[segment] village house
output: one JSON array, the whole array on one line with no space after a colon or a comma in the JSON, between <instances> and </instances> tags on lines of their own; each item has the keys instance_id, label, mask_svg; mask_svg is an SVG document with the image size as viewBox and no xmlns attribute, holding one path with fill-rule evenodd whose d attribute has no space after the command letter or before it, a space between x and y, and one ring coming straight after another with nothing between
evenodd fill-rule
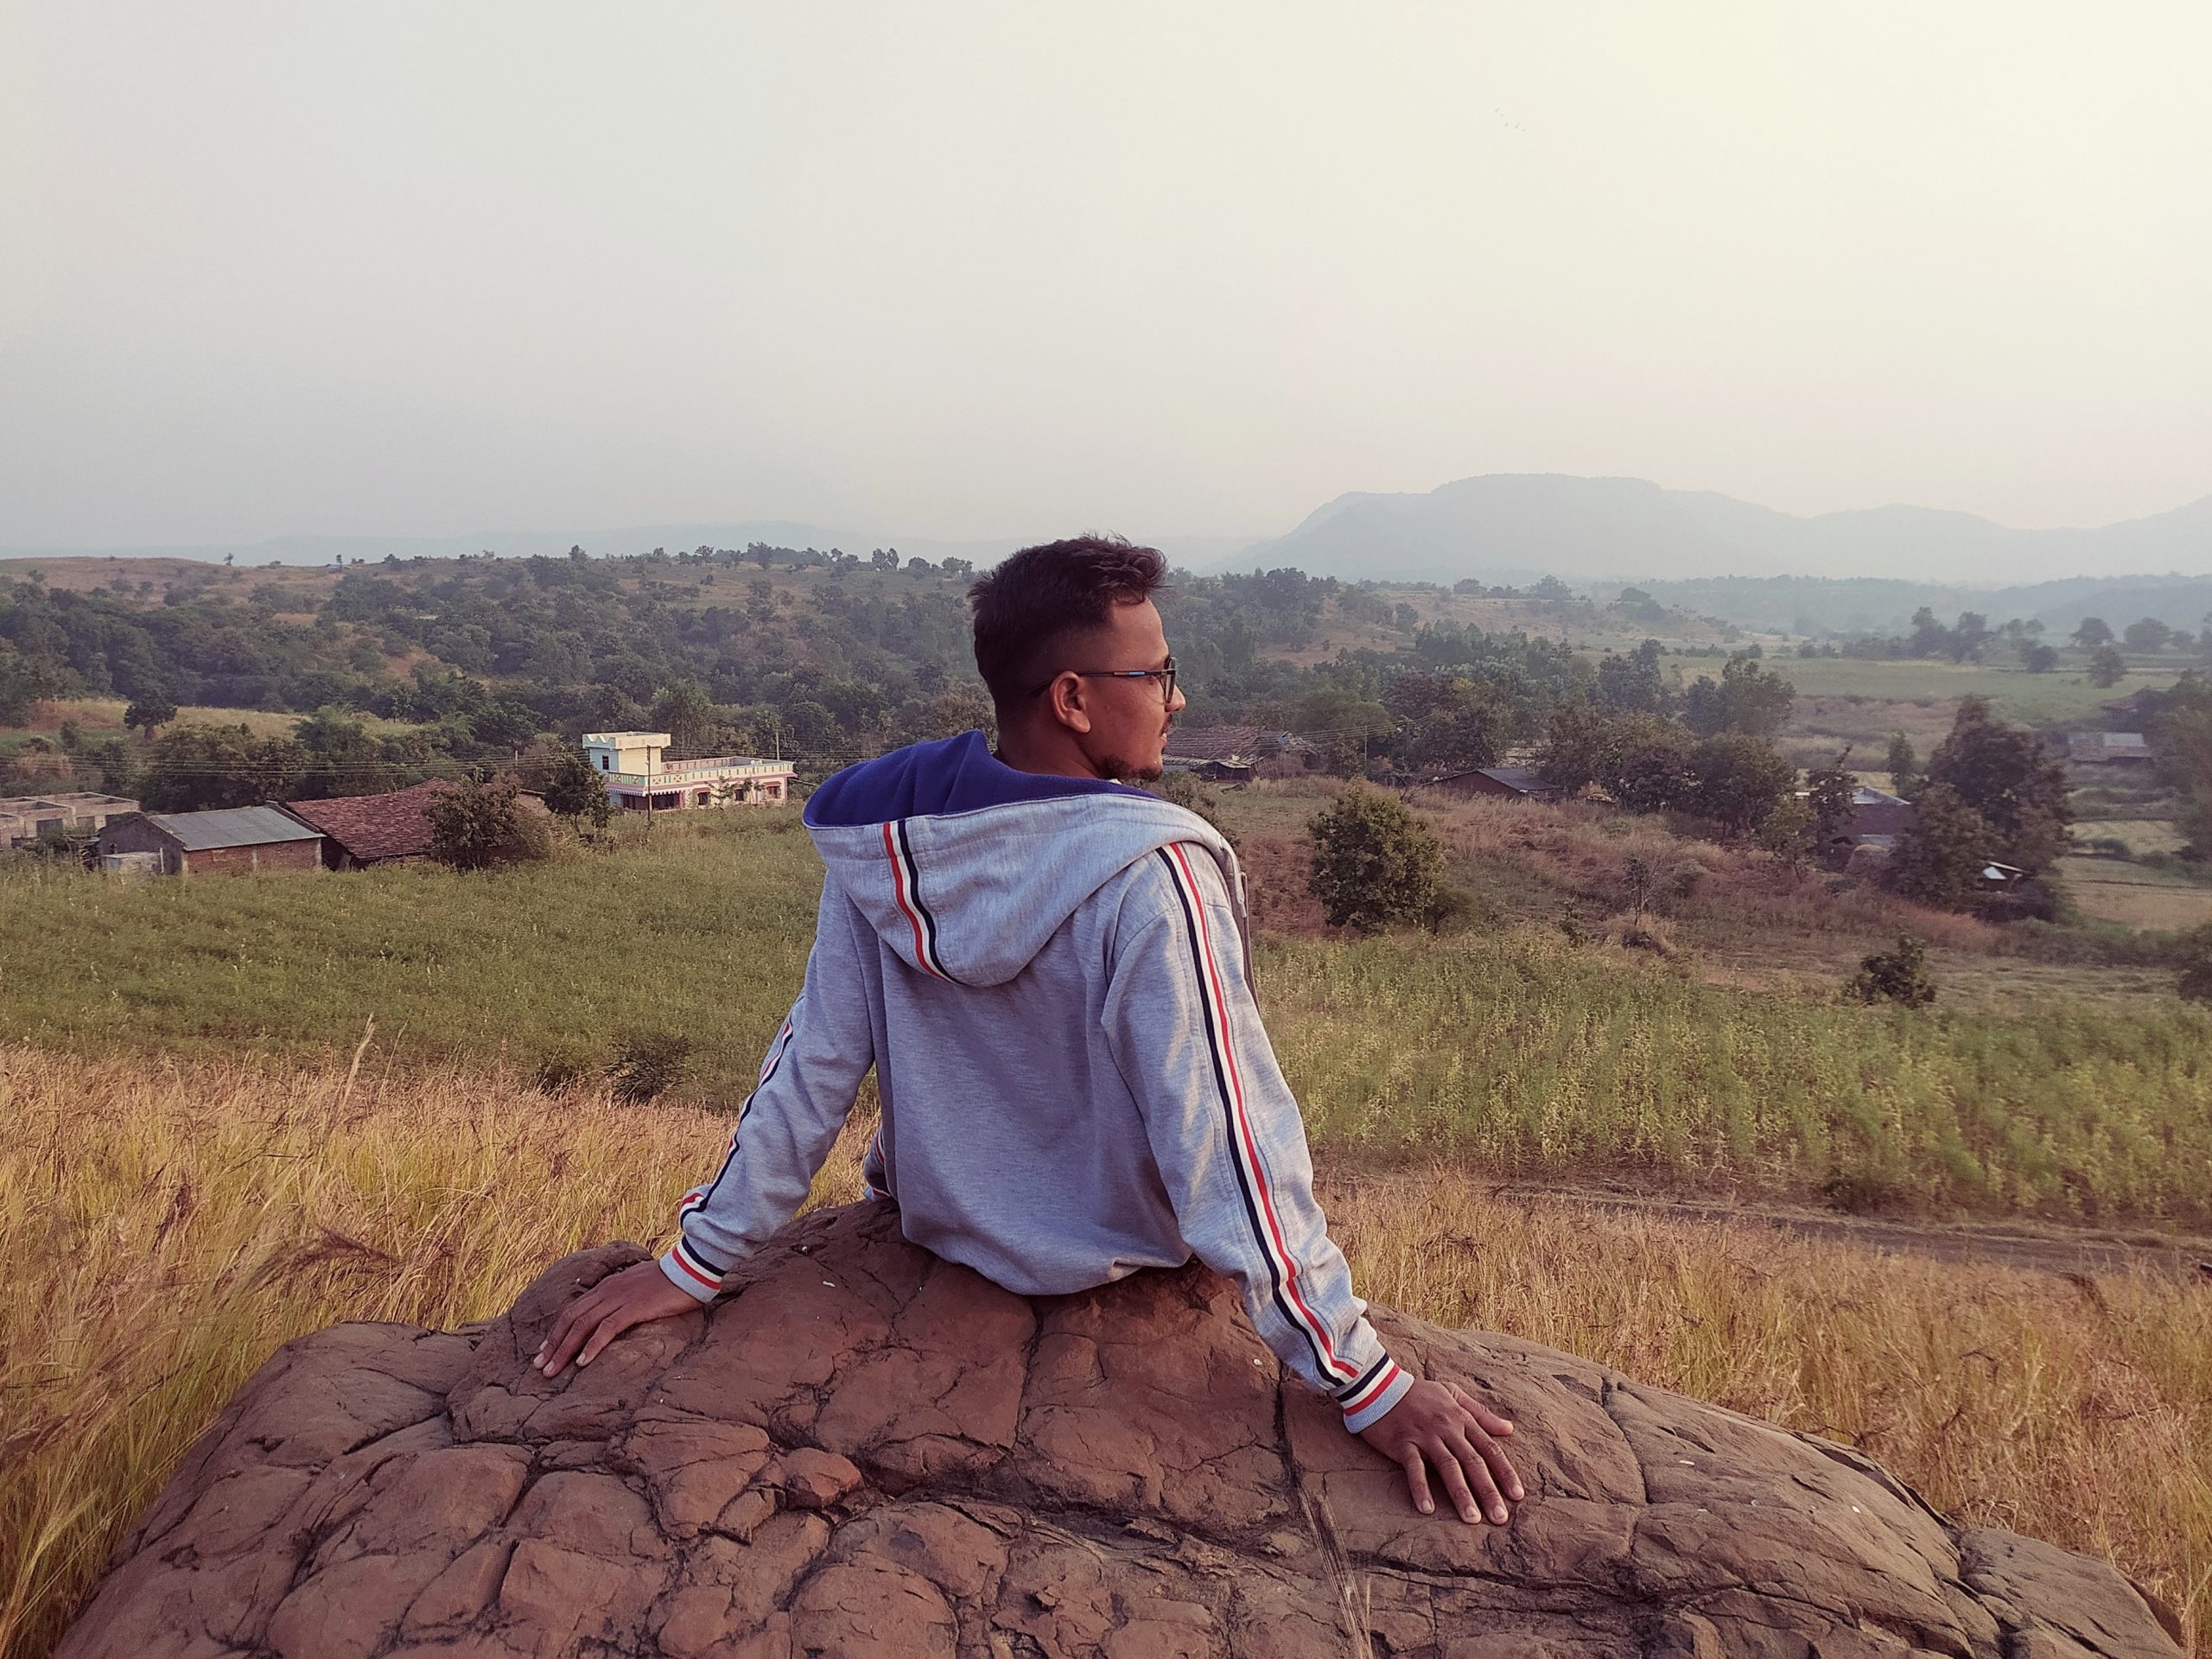
<instances>
[{"instance_id":1,"label":"village house","mask_svg":"<svg viewBox=\"0 0 2212 1659\"><path fill-rule=\"evenodd\" d=\"M1560 799L1560 791L1543 780L1535 768L1523 766L1502 766L1452 772L1421 780L1423 786L1460 797L1484 796L1551 804Z\"/></svg>"},{"instance_id":2,"label":"village house","mask_svg":"<svg viewBox=\"0 0 2212 1659\"><path fill-rule=\"evenodd\" d=\"M1892 793L1863 785L1853 790L1853 815L1848 829L1830 839L1825 851L1841 859L1859 858L1863 862L1878 863L1892 855L1898 839L1911 825L1915 811L1911 803Z\"/></svg>"},{"instance_id":3,"label":"village house","mask_svg":"<svg viewBox=\"0 0 2212 1659\"><path fill-rule=\"evenodd\" d=\"M593 767L601 773L612 805L618 810L658 811L786 802L796 769L783 760L740 756L665 760L663 754L672 741L667 733L626 731L584 734L582 746Z\"/></svg>"},{"instance_id":4,"label":"village house","mask_svg":"<svg viewBox=\"0 0 2212 1659\"><path fill-rule=\"evenodd\" d=\"M2123 732L2075 733L2069 735L2068 760L2077 764L2149 763L2155 758L2144 733Z\"/></svg>"},{"instance_id":5,"label":"village house","mask_svg":"<svg viewBox=\"0 0 2212 1659\"><path fill-rule=\"evenodd\" d=\"M140 804L137 800L92 791L65 791L40 796L0 798L0 846L18 846L35 841L48 831L67 835L92 835L105 826L111 820L139 811Z\"/></svg>"},{"instance_id":6,"label":"village house","mask_svg":"<svg viewBox=\"0 0 2212 1659\"><path fill-rule=\"evenodd\" d=\"M266 805L174 814L149 813L111 821L100 833L99 846L104 868L118 874L149 868L162 874L247 874L267 870L320 870L322 835L276 807Z\"/></svg>"},{"instance_id":7,"label":"village house","mask_svg":"<svg viewBox=\"0 0 2212 1659\"><path fill-rule=\"evenodd\" d=\"M1249 779L1260 761L1280 757L1306 760L1314 753L1313 744L1294 734L1251 726L1177 727L1170 731L1163 763L1167 771L1189 772L1208 781L1239 782Z\"/></svg>"},{"instance_id":8,"label":"village house","mask_svg":"<svg viewBox=\"0 0 2212 1659\"><path fill-rule=\"evenodd\" d=\"M336 872L388 863L416 861L429 857L433 837L428 809L435 800L454 786L448 781L434 779L406 789L372 795L297 801L284 804L283 810L323 836L321 854L324 867Z\"/></svg>"}]
</instances>

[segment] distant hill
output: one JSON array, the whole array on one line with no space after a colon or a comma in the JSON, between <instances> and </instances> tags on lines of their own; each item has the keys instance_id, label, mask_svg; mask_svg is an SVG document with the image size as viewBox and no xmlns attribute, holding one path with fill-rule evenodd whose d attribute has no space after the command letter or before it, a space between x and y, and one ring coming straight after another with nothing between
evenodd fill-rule
<instances>
[{"instance_id":1,"label":"distant hill","mask_svg":"<svg viewBox=\"0 0 2212 1659\"><path fill-rule=\"evenodd\" d=\"M1286 566L1344 579L1513 582L1538 574L1617 580L1796 576L1885 579L1917 584L1969 584L1987 591L2011 583L2126 572L2212 569L2212 496L2164 514L2094 529L2018 530L1963 513L1896 505L1802 518L1707 492L1669 490L1645 480L1498 474L1459 480L1425 494L1346 493L1318 509L1287 535L1256 543L1224 563L1226 569Z\"/></svg>"}]
</instances>

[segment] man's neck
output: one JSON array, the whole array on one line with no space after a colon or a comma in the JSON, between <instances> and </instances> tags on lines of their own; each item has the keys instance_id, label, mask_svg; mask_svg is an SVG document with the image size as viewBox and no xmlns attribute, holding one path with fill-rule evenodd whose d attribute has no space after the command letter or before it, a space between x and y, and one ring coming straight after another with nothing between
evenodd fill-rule
<instances>
[{"instance_id":1,"label":"man's neck","mask_svg":"<svg viewBox=\"0 0 2212 1659\"><path fill-rule=\"evenodd\" d=\"M1002 730L995 753L999 760L1014 770L1033 774L1097 779L1105 778L1062 728L1041 733L1033 728L1021 731Z\"/></svg>"}]
</instances>

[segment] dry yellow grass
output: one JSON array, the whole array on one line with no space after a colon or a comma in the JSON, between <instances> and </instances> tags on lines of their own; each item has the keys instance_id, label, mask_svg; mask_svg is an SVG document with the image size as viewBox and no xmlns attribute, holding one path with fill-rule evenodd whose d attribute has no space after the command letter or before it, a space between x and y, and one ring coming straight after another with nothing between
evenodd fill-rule
<instances>
[{"instance_id":1,"label":"dry yellow grass","mask_svg":"<svg viewBox=\"0 0 2212 1659\"><path fill-rule=\"evenodd\" d=\"M0 1267L10 1286L0 1324L0 1655L45 1655L116 1539L231 1392L282 1340L344 1318L451 1325L496 1313L554 1256L608 1236L656 1237L688 1179L717 1150L724 1122L684 1109L621 1109L593 1097L550 1101L513 1081L474 1074L281 1070L243 1061L96 1060L0 1046ZM2074 1285L2036 1274L1924 1264L1716 1227L1489 1198L1459 1170L1372 1179L1339 1172L1331 1201L1365 1294L1434 1319L1486 1324L1592 1356L1646 1379L1861 1444L1955 1516L2013 1527L2107 1556L2182 1609L2204 1639L2212 1573L2212 1292L2121 1275ZM825 1199L858 1192L851 1134L817 1187Z\"/></svg>"}]
</instances>

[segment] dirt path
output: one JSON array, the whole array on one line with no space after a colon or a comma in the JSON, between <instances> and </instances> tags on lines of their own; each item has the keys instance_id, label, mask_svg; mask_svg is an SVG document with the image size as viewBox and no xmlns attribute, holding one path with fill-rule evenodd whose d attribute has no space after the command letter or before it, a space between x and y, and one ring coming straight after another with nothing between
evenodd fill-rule
<instances>
[{"instance_id":1,"label":"dirt path","mask_svg":"<svg viewBox=\"0 0 2212 1659\"><path fill-rule=\"evenodd\" d=\"M2059 1274L2145 1271L2196 1280L2212 1287L2212 1239L2062 1227L2031 1224L1943 1224L1848 1216L1785 1204L1662 1198L1598 1189L1514 1183L1494 1187L1492 1197L1534 1205L1571 1203L1617 1213L1719 1224L1746 1230L1776 1230L1886 1253L1918 1255L1944 1261L1993 1265Z\"/></svg>"}]
</instances>

